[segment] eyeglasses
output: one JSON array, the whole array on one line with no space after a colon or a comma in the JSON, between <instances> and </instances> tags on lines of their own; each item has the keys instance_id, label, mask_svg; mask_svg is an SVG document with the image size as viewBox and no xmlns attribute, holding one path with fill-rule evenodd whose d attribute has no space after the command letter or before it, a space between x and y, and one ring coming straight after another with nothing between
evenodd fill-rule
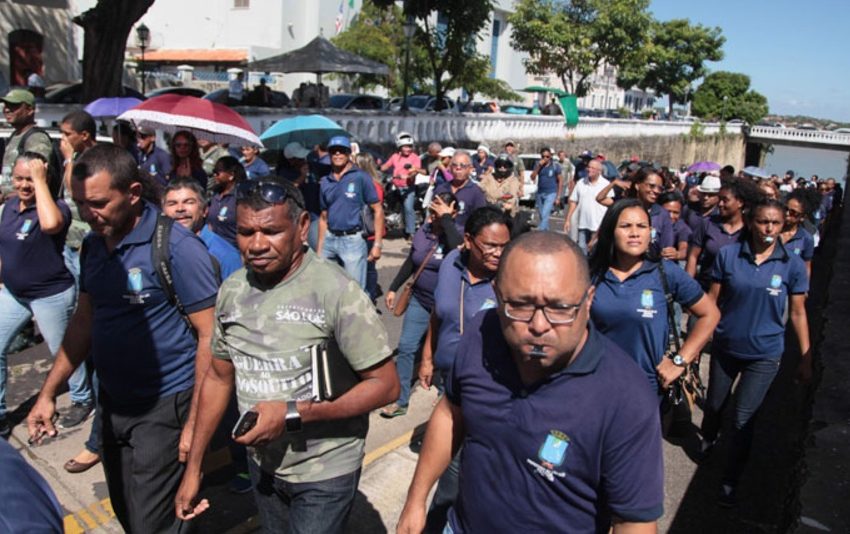
<instances>
[{"instance_id":1,"label":"eyeglasses","mask_svg":"<svg viewBox=\"0 0 850 534\"><path fill-rule=\"evenodd\" d=\"M503 299L499 296L504 314L508 318L512 320L528 323L532 321L538 310L542 312L546 320L553 325L563 325L573 323L576 319L582 305L587 298L588 292L586 291L579 302L575 304L557 304L537 305L529 303L523 303L511 302Z\"/></svg>"},{"instance_id":2,"label":"eyeglasses","mask_svg":"<svg viewBox=\"0 0 850 534\"><path fill-rule=\"evenodd\" d=\"M649 190L659 192L663 192L663 190L664 190L662 185L650 184L645 184L645 185Z\"/></svg>"},{"instance_id":3,"label":"eyeglasses","mask_svg":"<svg viewBox=\"0 0 850 534\"><path fill-rule=\"evenodd\" d=\"M328 152L333 155L336 154L343 154L347 155L350 154L350 150L346 148L342 147L333 147L328 149Z\"/></svg>"},{"instance_id":4,"label":"eyeglasses","mask_svg":"<svg viewBox=\"0 0 850 534\"><path fill-rule=\"evenodd\" d=\"M493 254L504 249L507 245L507 243L501 244L482 244L477 241L474 237L471 241L477 247L485 254Z\"/></svg>"},{"instance_id":5,"label":"eyeglasses","mask_svg":"<svg viewBox=\"0 0 850 534\"><path fill-rule=\"evenodd\" d=\"M468 168L472 166L471 164L462 164L452 163L451 166L453 168L460 169L464 169Z\"/></svg>"},{"instance_id":6,"label":"eyeglasses","mask_svg":"<svg viewBox=\"0 0 850 534\"><path fill-rule=\"evenodd\" d=\"M280 184L272 182L248 180L240 182L237 186L237 200L245 200L257 194L265 201L272 204L280 204L285 203L288 199L292 199L300 208L305 209L304 205L300 199L290 194L287 188Z\"/></svg>"},{"instance_id":7,"label":"eyeglasses","mask_svg":"<svg viewBox=\"0 0 850 534\"><path fill-rule=\"evenodd\" d=\"M17 111L25 104L22 102L20 103L15 103L17 104L9 103L4 103L4 107L3 111L6 113L12 113Z\"/></svg>"}]
</instances>

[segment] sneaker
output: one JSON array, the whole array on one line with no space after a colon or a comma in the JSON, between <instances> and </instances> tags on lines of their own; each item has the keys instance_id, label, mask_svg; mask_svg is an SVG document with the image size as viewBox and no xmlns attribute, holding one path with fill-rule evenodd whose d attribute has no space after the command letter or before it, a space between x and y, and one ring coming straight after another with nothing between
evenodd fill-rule
<instances>
[{"instance_id":1,"label":"sneaker","mask_svg":"<svg viewBox=\"0 0 850 534\"><path fill-rule=\"evenodd\" d=\"M734 485L722 484L722 485L718 494L717 501L718 506L725 508L733 508L738 505L736 488Z\"/></svg>"},{"instance_id":2,"label":"sneaker","mask_svg":"<svg viewBox=\"0 0 850 534\"><path fill-rule=\"evenodd\" d=\"M12 429L6 416L0 416L0 438L9 440L7 439L11 436Z\"/></svg>"},{"instance_id":3,"label":"sneaker","mask_svg":"<svg viewBox=\"0 0 850 534\"><path fill-rule=\"evenodd\" d=\"M252 489L252 483L249 474L247 472L238 474L228 483L228 489L231 493L238 494L244 494L250 492Z\"/></svg>"},{"instance_id":4,"label":"sneaker","mask_svg":"<svg viewBox=\"0 0 850 534\"><path fill-rule=\"evenodd\" d=\"M94 407L92 402L81 403L79 402L74 402L59 421L59 427L63 429L71 428L81 424L92 414Z\"/></svg>"},{"instance_id":5,"label":"sneaker","mask_svg":"<svg viewBox=\"0 0 850 534\"><path fill-rule=\"evenodd\" d=\"M384 408L380 411L380 415L385 418L389 419L397 417L406 415L408 409L407 406L400 406L396 403L392 403Z\"/></svg>"}]
</instances>

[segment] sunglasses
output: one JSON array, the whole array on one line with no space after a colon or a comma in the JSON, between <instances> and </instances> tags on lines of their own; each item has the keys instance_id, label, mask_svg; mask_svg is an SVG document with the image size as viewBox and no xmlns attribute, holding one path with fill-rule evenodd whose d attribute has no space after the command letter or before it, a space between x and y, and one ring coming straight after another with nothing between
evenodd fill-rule
<instances>
[{"instance_id":1,"label":"sunglasses","mask_svg":"<svg viewBox=\"0 0 850 534\"><path fill-rule=\"evenodd\" d=\"M292 196L286 187L278 183L262 181L247 180L242 182L237 185L237 200L246 200L257 194L265 201L272 204L280 204L285 203L288 199L292 199L301 209L305 209L304 205L298 197Z\"/></svg>"}]
</instances>

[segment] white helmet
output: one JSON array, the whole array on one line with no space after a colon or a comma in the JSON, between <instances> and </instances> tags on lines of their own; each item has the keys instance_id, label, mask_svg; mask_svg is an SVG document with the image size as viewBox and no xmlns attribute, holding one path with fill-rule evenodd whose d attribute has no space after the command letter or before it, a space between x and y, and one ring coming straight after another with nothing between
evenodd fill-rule
<instances>
[{"instance_id":1,"label":"white helmet","mask_svg":"<svg viewBox=\"0 0 850 534\"><path fill-rule=\"evenodd\" d=\"M413 137L410 133L404 132L400 132L396 137L395 143L397 148L400 148L404 146L413 146L415 142Z\"/></svg>"}]
</instances>

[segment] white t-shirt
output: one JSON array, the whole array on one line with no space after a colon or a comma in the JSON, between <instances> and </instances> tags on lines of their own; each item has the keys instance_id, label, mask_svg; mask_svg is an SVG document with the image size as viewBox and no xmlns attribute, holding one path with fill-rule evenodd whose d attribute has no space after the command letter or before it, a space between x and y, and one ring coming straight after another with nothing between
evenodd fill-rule
<instances>
[{"instance_id":1,"label":"white t-shirt","mask_svg":"<svg viewBox=\"0 0 850 534\"><path fill-rule=\"evenodd\" d=\"M591 183L586 177L577 182L569 199L570 202L576 202L577 222L578 229L585 230L597 231L608 208L600 204L596 200L597 194L609 184L608 180L600 176L595 183ZM612 189L606 197L613 198L614 194Z\"/></svg>"}]
</instances>

